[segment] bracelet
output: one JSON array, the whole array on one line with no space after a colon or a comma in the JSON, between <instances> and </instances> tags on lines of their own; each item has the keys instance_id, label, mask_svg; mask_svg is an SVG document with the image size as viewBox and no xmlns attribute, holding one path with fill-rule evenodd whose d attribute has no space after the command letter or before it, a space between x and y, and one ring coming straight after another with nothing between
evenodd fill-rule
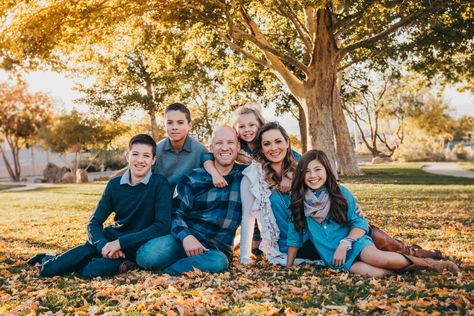
<instances>
[{"instance_id":1,"label":"bracelet","mask_svg":"<svg viewBox=\"0 0 474 316\"><path fill-rule=\"evenodd\" d=\"M341 240L339 244L344 243L347 245L347 249L346 249L347 251L352 249L352 244L354 240L355 239L349 238L345 238Z\"/></svg>"}]
</instances>

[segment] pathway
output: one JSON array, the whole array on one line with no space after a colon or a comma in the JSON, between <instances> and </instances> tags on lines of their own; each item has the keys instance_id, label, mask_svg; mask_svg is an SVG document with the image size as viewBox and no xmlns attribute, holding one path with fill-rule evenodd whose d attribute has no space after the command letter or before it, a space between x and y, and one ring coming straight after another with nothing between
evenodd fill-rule
<instances>
[{"instance_id":1,"label":"pathway","mask_svg":"<svg viewBox=\"0 0 474 316\"><path fill-rule=\"evenodd\" d=\"M474 171L468 171L461 168L459 166L457 163L445 162L438 162L434 163L428 163L423 166L422 170L429 173L440 175L469 178L474 178Z\"/></svg>"},{"instance_id":2,"label":"pathway","mask_svg":"<svg viewBox=\"0 0 474 316\"><path fill-rule=\"evenodd\" d=\"M39 183L19 182L0 182L0 184L5 185L22 185L19 187L15 187L3 190L0 191L1 192L16 192L32 190L39 188L49 187L53 184L43 183Z\"/></svg>"}]
</instances>

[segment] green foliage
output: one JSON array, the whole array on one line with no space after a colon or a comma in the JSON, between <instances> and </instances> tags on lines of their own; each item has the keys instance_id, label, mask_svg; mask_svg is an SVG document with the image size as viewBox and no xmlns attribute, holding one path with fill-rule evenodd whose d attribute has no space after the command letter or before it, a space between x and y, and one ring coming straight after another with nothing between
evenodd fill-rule
<instances>
[{"instance_id":1,"label":"green foliage","mask_svg":"<svg viewBox=\"0 0 474 316\"><path fill-rule=\"evenodd\" d=\"M79 112L73 110L71 114L64 114L56 118L51 128L45 131L43 135L43 139L51 150L58 153L73 152L80 152L87 149L107 149L114 139L126 130L125 126L117 122L112 122L102 119L90 118Z\"/></svg>"}]
</instances>

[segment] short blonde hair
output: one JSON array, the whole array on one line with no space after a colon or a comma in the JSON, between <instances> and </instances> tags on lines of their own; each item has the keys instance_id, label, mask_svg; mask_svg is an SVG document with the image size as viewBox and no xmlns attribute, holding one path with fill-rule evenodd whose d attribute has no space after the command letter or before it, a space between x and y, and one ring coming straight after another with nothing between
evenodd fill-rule
<instances>
[{"instance_id":1,"label":"short blonde hair","mask_svg":"<svg viewBox=\"0 0 474 316\"><path fill-rule=\"evenodd\" d=\"M260 127L264 125L265 121L259 109L259 105L256 103L247 103L247 104L240 107L235 110L232 115L231 126L236 127L238 120L238 118L242 115L250 114L254 114L258 122L259 126Z\"/></svg>"}]
</instances>

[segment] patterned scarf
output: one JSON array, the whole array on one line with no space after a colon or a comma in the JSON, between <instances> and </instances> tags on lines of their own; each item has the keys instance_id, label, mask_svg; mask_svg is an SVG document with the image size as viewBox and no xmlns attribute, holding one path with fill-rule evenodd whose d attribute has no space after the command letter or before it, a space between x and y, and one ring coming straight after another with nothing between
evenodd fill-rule
<instances>
[{"instance_id":1,"label":"patterned scarf","mask_svg":"<svg viewBox=\"0 0 474 316\"><path fill-rule=\"evenodd\" d=\"M320 192L319 197L310 189L308 188L305 193L304 206L304 212L306 217L311 217L320 224L324 221L328 214L330 209L330 200L328 192L325 188Z\"/></svg>"}]
</instances>

